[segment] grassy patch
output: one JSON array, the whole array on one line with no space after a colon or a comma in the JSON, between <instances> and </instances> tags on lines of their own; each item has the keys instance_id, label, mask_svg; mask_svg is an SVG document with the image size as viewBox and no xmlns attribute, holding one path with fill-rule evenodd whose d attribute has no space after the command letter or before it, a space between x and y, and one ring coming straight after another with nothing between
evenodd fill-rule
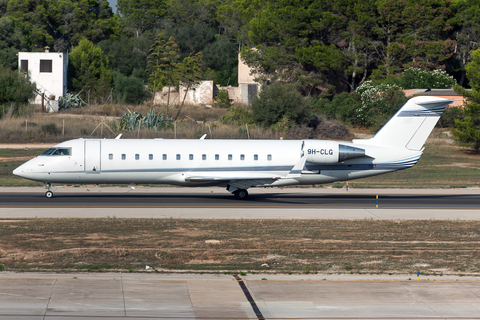
<instances>
[{"instance_id":1,"label":"grassy patch","mask_svg":"<svg viewBox=\"0 0 480 320\"><path fill-rule=\"evenodd\" d=\"M13 175L12 171L22 164L40 154L46 150L44 149L0 149L0 186L40 186L44 184L32 181L18 177Z\"/></svg>"},{"instance_id":2,"label":"grassy patch","mask_svg":"<svg viewBox=\"0 0 480 320\"><path fill-rule=\"evenodd\" d=\"M480 221L446 221L430 220L426 221L334 220L212 220L154 219L46 219L0 220L0 264L7 270L25 271L44 270L69 271L144 271L147 264L154 270L189 270L193 272L232 272L255 273L261 271L292 273L336 272L341 273L413 273L418 270L424 274L457 273L467 274L480 272ZM219 239L221 243L205 243L206 239Z\"/></svg>"}]
</instances>

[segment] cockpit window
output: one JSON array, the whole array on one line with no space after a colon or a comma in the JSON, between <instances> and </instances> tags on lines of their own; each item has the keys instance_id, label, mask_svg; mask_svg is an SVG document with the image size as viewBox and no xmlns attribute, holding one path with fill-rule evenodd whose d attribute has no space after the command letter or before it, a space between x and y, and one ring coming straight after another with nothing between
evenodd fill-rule
<instances>
[{"instance_id":1,"label":"cockpit window","mask_svg":"<svg viewBox=\"0 0 480 320\"><path fill-rule=\"evenodd\" d=\"M42 154L40 155L47 156L53 156L62 155L66 155L70 156L71 154L71 148L51 148Z\"/></svg>"},{"instance_id":2,"label":"cockpit window","mask_svg":"<svg viewBox=\"0 0 480 320\"><path fill-rule=\"evenodd\" d=\"M55 148L51 148L49 149L40 155L50 155L57 149Z\"/></svg>"}]
</instances>

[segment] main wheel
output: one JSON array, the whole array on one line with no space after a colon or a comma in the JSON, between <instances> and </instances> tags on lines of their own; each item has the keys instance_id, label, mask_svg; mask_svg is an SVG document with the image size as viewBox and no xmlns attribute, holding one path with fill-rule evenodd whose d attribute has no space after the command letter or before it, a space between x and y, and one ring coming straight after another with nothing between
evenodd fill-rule
<instances>
[{"instance_id":1,"label":"main wheel","mask_svg":"<svg viewBox=\"0 0 480 320\"><path fill-rule=\"evenodd\" d=\"M46 192L45 195L47 198L52 198L54 194L53 193L53 192L49 190L49 191Z\"/></svg>"},{"instance_id":2,"label":"main wheel","mask_svg":"<svg viewBox=\"0 0 480 320\"><path fill-rule=\"evenodd\" d=\"M248 191L244 189L240 189L234 192L234 194L236 199L239 200L246 200L248 197Z\"/></svg>"}]
</instances>

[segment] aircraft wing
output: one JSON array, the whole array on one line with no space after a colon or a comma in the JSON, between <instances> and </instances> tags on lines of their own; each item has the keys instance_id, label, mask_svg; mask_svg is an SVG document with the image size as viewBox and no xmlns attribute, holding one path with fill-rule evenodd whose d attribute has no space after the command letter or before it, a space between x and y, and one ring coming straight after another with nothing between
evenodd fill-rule
<instances>
[{"instance_id":1,"label":"aircraft wing","mask_svg":"<svg viewBox=\"0 0 480 320\"><path fill-rule=\"evenodd\" d=\"M191 177L186 177L185 181L193 183L205 183L220 184L227 184L231 187L234 187L240 189L247 189L254 186L269 184L273 182L282 178L283 177L254 177L256 176L248 177L226 177L204 176L193 176Z\"/></svg>"}]
</instances>

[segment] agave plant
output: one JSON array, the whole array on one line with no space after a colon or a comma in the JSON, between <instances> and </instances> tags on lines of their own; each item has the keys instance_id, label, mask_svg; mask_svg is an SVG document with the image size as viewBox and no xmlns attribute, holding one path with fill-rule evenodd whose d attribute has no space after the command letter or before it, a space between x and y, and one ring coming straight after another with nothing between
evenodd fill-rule
<instances>
[{"instance_id":1,"label":"agave plant","mask_svg":"<svg viewBox=\"0 0 480 320\"><path fill-rule=\"evenodd\" d=\"M133 113L127 108L128 112L124 113L121 119L120 118L119 129L122 130L135 130L142 119L143 118L142 114L141 114L137 112L133 112Z\"/></svg>"},{"instance_id":2,"label":"agave plant","mask_svg":"<svg viewBox=\"0 0 480 320\"><path fill-rule=\"evenodd\" d=\"M88 104L81 99L80 94L83 90L81 91L75 95L68 93L63 97L59 97L59 109L64 109L77 108Z\"/></svg>"}]
</instances>

